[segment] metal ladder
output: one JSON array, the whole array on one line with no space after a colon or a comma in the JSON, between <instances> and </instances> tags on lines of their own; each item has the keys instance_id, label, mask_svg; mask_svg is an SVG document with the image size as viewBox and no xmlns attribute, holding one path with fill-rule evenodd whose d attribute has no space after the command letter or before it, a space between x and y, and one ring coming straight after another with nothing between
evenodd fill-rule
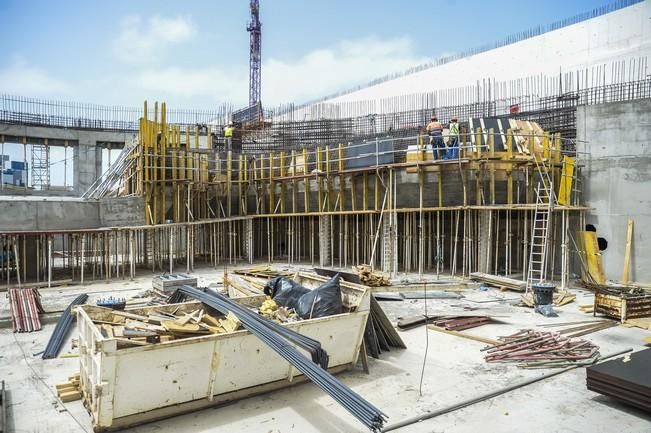
<instances>
[{"instance_id":1,"label":"metal ladder","mask_svg":"<svg viewBox=\"0 0 651 433\"><path fill-rule=\"evenodd\" d=\"M549 241L549 226L556 197L554 193L552 180L547 172L541 168L534 154L534 159L540 179L536 189L536 202L530 242L530 253L528 266L526 292L530 291L533 284L539 283L545 280L546 276L547 260L547 253Z\"/></svg>"}]
</instances>

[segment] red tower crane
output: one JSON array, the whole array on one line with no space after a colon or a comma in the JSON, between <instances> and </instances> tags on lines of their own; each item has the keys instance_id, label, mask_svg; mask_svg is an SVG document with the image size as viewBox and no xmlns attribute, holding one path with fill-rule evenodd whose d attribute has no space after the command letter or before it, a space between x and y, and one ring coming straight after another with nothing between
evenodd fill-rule
<instances>
[{"instance_id":1,"label":"red tower crane","mask_svg":"<svg viewBox=\"0 0 651 433\"><path fill-rule=\"evenodd\" d=\"M250 65L249 88L249 106L259 104L261 97L261 23L259 19L259 0L250 0L250 21L247 26L247 30L250 34Z\"/></svg>"}]
</instances>

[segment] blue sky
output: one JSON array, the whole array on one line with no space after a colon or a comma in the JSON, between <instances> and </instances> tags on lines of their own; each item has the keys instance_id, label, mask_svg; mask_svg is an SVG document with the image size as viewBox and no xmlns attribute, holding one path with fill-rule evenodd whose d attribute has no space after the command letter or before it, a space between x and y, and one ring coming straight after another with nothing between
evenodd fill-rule
<instances>
[{"instance_id":1,"label":"blue sky","mask_svg":"<svg viewBox=\"0 0 651 433\"><path fill-rule=\"evenodd\" d=\"M143 99L167 101L171 108L208 108L222 102L244 105L248 97L248 34L245 29L249 11L247 0L131 1L28 1L0 0L0 47L4 56L0 66L0 93L4 93L108 104L139 106ZM263 79L262 88L264 105L312 99L334 92L456 52L494 42L510 34L578 14L608 3L607 1L568 0L446 1L413 0L409 1L330 0L326 1L261 0Z\"/></svg>"}]
</instances>

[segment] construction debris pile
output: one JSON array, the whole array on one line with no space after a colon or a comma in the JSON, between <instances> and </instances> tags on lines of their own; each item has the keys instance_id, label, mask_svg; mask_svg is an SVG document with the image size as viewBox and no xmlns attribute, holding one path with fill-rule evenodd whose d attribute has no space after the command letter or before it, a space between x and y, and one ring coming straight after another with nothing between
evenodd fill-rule
<instances>
[{"instance_id":1,"label":"construction debris pile","mask_svg":"<svg viewBox=\"0 0 651 433\"><path fill-rule=\"evenodd\" d=\"M538 331L528 329L516 333L512 335L498 338L501 343L481 349L486 352L485 358L486 362L517 362L519 367L528 368L541 368L564 367L575 364L592 364L599 358L599 347L588 341L566 336L558 332Z\"/></svg>"},{"instance_id":2,"label":"construction debris pile","mask_svg":"<svg viewBox=\"0 0 651 433\"><path fill-rule=\"evenodd\" d=\"M134 312L114 310L103 307L95 307L94 311L101 314L96 314L91 317L92 322L96 324L102 335L106 338L116 339L118 349L147 345L203 335L229 333L234 332L240 328L240 323L237 317L231 313L221 316L209 312L204 308L197 308L189 312L168 313L161 311L157 311L145 316Z\"/></svg>"},{"instance_id":3,"label":"construction debris pile","mask_svg":"<svg viewBox=\"0 0 651 433\"><path fill-rule=\"evenodd\" d=\"M371 266L364 264L356 266L353 266L353 270L357 273L362 284L372 287L390 286L391 282L389 278L385 276L381 273L373 271Z\"/></svg>"},{"instance_id":4,"label":"construction debris pile","mask_svg":"<svg viewBox=\"0 0 651 433\"><path fill-rule=\"evenodd\" d=\"M13 332L27 332L38 331L42 328L40 320L39 314L44 312L40 299L40 294L36 288L10 288L8 291L12 328Z\"/></svg>"}]
</instances>

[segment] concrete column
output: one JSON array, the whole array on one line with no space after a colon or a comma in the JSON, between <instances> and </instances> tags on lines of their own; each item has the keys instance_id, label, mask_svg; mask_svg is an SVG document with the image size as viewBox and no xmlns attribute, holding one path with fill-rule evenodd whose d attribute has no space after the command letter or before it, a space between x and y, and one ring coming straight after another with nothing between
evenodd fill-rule
<instances>
[{"instance_id":1,"label":"concrete column","mask_svg":"<svg viewBox=\"0 0 651 433\"><path fill-rule=\"evenodd\" d=\"M325 267L331 264L331 240L330 219L330 215L319 216L319 259L321 267Z\"/></svg>"},{"instance_id":2,"label":"concrete column","mask_svg":"<svg viewBox=\"0 0 651 433\"><path fill-rule=\"evenodd\" d=\"M254 236L253 223L253 219L248 219L244 221L243 227L244 231L243 242L242 248L243 254L247 261L252 264L254 259L253 254Z\"/></svg>"},{"instance_id":3,"label":"concrete column","mask_svg":"<svg viewBox=\"0 0 651 433\"><path fill-rule=\"evenodd\" d=\"M489 225L490 212L480 212L479 217L480 230L479 231L478 258L478 271L484 273L490 273L490 256Z\"/></svg>"},{"instance_id":4,"label":"concrete column","mask_svg":"<svg viewBox=\"0 0 651 433\"><path fill-rule=\"evenodd\" d=\"M382 259L381 261L382 271L389 274L394 275L396 271L396 263L397 239L394 232L395 226L392 220L395 218L395 213L387 212L382 221Z\"/></svg>"},{"instance_id":5,"label":"concrete column","mask_svg":"<svg viewBox=\"0 0 651 433\"><path fill-rule=\"evenodd\" d=\"M78 195L83 194L101 174L102 168L102 153L95 140L87 134L80 133L79 138L78 145L73 148L73 159L74 163L73 182L74 192Z\"/></svg>"}]
</instances>

